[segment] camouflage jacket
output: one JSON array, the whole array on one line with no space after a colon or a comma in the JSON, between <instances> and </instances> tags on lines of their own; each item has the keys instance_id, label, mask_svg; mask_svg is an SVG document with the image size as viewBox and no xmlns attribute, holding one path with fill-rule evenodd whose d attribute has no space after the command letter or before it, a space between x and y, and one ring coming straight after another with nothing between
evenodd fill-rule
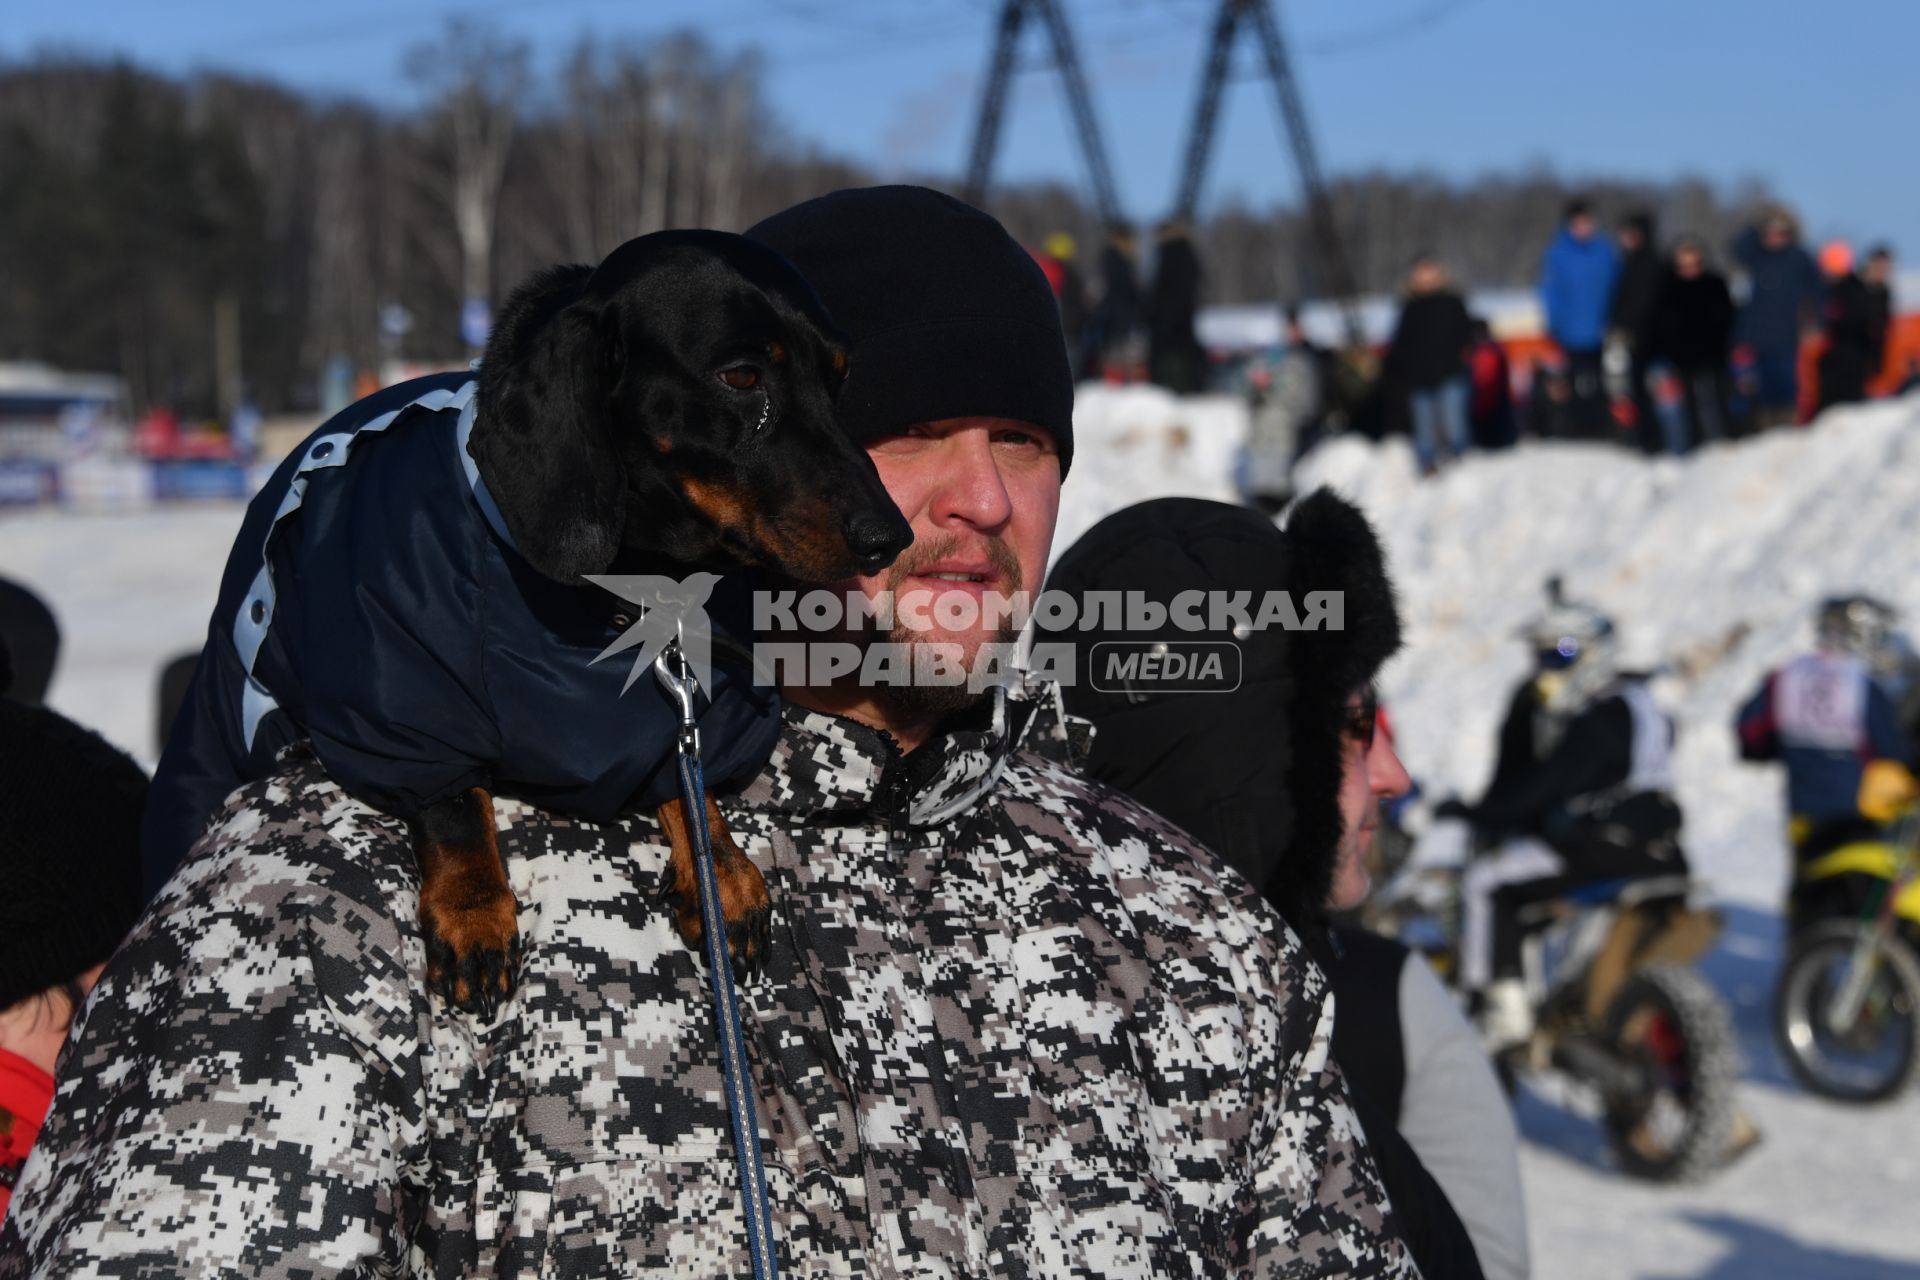
<instances>
[{"instance_id":1,"label":"camouflage jacket","mask_svg":"<svg viewBox=\"0 0 1920 1280\"><path fill-rule=\"evenodd\" d=\"M1252 889L1151 814L1012 743L1029 703L984 727L951 734L903 757L881 732L791 708L772 762L723 808L740 843L767 873L776 913L769 967L744 1000L764 1153L785 1276L952 1277L1412 1276L1328 1051L1332 1008L1321 973ZM403 825L351 800L296 751L276 775L238 791L111 965L68 1052L56 1104L0 1237L0 1276L601 1276L750 1274L704 970L655 900L667 853L650 815L598 826L501 799L495 809L527 950L518 993L488 1025L427 999L413 865Z\"/></svg>"}]
</instances>

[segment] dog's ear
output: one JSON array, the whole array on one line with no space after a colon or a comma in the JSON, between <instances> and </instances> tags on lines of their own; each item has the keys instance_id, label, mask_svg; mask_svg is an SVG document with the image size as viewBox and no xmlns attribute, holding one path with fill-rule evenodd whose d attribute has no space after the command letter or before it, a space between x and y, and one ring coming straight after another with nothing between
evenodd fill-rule
<instances>
[{"instance_id":1,"label":"dog's ear","mask_svg":"<svg viewBox=\"0 0 1920 1280\"><path fill-rule=\"evenodd\" d=\"M621 373L619 344L597 301L582 296L591 268L563 267L540 273L509 297L489 342L480 373L480 397L470 450L519 552L541 573L567 584L609 569L619 548L624 524L623 479L611 432L612 391Z\"/></svg>"}]
</instances>

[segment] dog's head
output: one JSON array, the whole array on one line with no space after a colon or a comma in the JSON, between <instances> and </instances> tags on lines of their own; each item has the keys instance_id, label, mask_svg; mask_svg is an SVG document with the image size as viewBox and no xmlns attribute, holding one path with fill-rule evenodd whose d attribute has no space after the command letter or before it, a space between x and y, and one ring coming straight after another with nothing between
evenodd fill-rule
<instances>
[{"instance_id":1,"label":"dog's head","mask_svg":"<svg viewBox=\"0 0 1920 1280\"><path fill-rule=\"evenodd\" d=\"M743 236L679 230L640 237L616 249L599 267L555 267L537 274L507 299L485 353L471 452L519 550L536 569L564 583L607 570L622 550L722 570L758 565L803 581L829 582L884 569L913 538L864 451L850 442L834 421L833 402L847 374L847 352L812 290L781 256Z\"/></svg>"}]
</instances>

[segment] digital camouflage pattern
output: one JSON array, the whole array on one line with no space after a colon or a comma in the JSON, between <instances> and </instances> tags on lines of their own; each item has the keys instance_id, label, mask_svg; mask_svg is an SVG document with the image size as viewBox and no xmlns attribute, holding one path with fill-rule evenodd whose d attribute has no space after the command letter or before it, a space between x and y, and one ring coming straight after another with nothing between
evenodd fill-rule
<instances>
[{"instance_id":1,"label":"digital camouflage pattern","mask_svg":"<svg viewBox=\"0 0 1920 1280\"><path fill-rule=\"evenodd\" d=\"M754 783L721 807L774 894L771 966L745 996L760 1127L785 1276L954 1277L1412 1276L1328 1051L1332 1010L1322 976L1251 888L1158 819L1029 751L1009 751L1033 705L1015 701L978 729L954 733L902 758L880 732L791 708L774 758ZM704 970L655 899L668 854L650 815L600 827L500 799L495 809L528 953L520 990L489 1026L429 1002L415 917L417 881L403 825L352 801L297 752L269 779L238 792L109 968L70 1052L58 1100L0 1239L0 1277L349 1276L575 1277L750 1274Z\"/></svg>"}]
</instances>

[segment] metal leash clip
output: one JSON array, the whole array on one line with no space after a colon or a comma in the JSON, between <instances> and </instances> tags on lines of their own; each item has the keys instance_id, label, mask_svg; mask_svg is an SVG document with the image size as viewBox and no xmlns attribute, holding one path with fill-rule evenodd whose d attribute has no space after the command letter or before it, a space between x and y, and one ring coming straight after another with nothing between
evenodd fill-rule
<instances>
[{"instance_id":1,"label":"metal leash clip","mask_svg":"<svg viewBox=\"0 0 1920 1280\"><path fill-rule=\"evenodd\" d=\"M663 647L653 663L656 677L679 707L680 719L678 746L681 754L698 756L701 747L694 707L700 685L687 661L677 634L675 639Z\"/></svg>"}]
</instances>

